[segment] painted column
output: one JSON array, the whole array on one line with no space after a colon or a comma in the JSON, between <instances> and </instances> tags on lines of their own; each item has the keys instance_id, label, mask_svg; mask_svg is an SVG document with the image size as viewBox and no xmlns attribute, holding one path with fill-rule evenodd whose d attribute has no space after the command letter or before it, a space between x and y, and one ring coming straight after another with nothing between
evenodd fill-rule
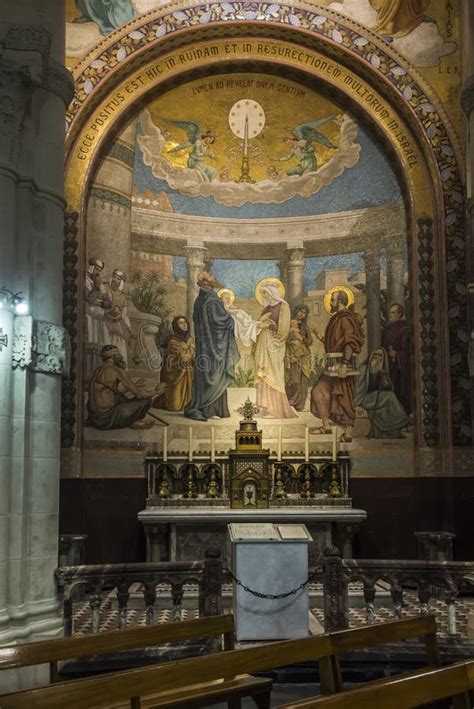
<instances>
[{"instance_id":1,"label":"painted column","mask_svg":"<svg viewBox=\"0 0 474 709\"><path fill-rule=\"evenodd\" d=\"M366 252L364 255L366 276L366 297L367 319L367 347L369 356L373 349L381 345L380 298L380 291L381 273L379 253Z\"/></svg>"},{"instance_id":2,"label":"painted column","mask_svg":"<svg viewBox=\"0 0 474 709\"><path fill-rule=\"evenodd\" d=\"M287 288L287 299L291 306L295 306L303 302L304 296L304 248L302 243L296 245L288 246L286 250L286 266Z\"/></svg>"},{"instance_id":3,"label":"painted column","mask_svg":"<svg viewBox=\"0 0 474 709\"><path fill-rule=\"evenodd\" d=\"M392 304L397 303L405 307L404 263L403 246L395 244L394 246L389 246L387 250L387 298L386 307L387 311L386 315L388 316L388 312Z\"/></svg>"},{"instance_id":4,"label":"painted column","mask_svg":"<svg viewBox=\"0 0 474 709\"><path fill-rule=\"evenodd\" d=\"M87 248L87 258L95 257L105 262L104 276L107 281L115 268L124 271L128 274L130 263L131 235L131 217L134 157L137 120L130 123L115 140L108 152L100 163L90 191L87 214L88 233L93 234L93 241Z\"/></svg>"},{"instance_id":5,"label":"painted column","mask_svg":"<svg viewBox=\"0 0 474 709\"><path fill-rule=\"evenodd\" d=\"M0 21L0 40L3 50L0 65L0 102L7 119L0 124L0 222L2 226L2 258L0 262L0 282L14 291L22 291L29 306L29 316L15 316L11 352L11 397L2 400L2 435L6 432L9 417L8 446L1 448L7 459L2 460L0 480L2 512L8 507L8 530L0 532L0 550L7 535L7 561L0 573L0 643L59 633L61 627L55 590L54 573L58 557L59 438L61 374L65 369L65 341L61 321L64 208L64 111L72 97L73 81L64 66L64 43L65 21L63 5L51 2L33 4L28 0L7 1L3 16L9 23ZM6 596L6 613L2 611L2 594Z\"/></svg>"},{"instance_id":6,"label":"painted column","mask_svg":"<svg viewBox=\"0 0 474 709\"><path fill-rule=\"evenodd\" d=\"M186 311L186 315L192 326L193 320L193 315L194 303L199 291L197 283L197 276L199 272L204 270L205 259L208 249L202 245L189 245L185 247L186 256L187 276Z\"/></svg>"},{"instance_id":7,"label":"painted column","mask_svg":"<svg viewBox=\"0 0 474 709\"><path fill-rule=\"evenodd\" d=\"M288 290L288 264L286 259L282 259L278 261L278 267L280 275L280 279L284 285L287 292Z\"/></svg>"}]
</instances>

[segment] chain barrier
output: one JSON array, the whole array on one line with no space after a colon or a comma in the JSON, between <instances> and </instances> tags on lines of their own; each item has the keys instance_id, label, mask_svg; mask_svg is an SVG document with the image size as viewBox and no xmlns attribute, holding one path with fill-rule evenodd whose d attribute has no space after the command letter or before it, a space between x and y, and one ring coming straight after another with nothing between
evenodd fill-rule
<instances>
[{"instance_id":1,"label":"chain barrier","mask_svg":"<svg viewBox=\"0 0 474 709\"><path fill-rule=\"evenodd\" d=\"M296 594L303 589L321 572L318 570L308 576L307 580L299 585L298 587L284 593L276 594L267 594L256 591L245 585L234 575L230 569L224 568L223 572L229 575L237 585L241 587L245 591L259 598L271 600L280 600Z\"/></svg>"}]
</instances>

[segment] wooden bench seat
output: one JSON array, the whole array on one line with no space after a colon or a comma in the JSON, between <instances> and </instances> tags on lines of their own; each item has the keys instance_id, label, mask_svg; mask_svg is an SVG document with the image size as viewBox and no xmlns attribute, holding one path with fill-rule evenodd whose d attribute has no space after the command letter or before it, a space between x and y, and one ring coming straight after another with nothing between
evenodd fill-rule
<instances>
[{"instance_id":1,"label":"wooden bench seat","mask_svg":"<svg viewBox=\"0 0 474 709\"><path fill-rule=\"evenodd\" d=\"M254 696L257 706L269 707L269 680L240 675L308 661L319 661L322 693L329 694L343 690L340 668L340 656L347 652L417 637L424 641L429 665L439 667L440 659L436 637L436 626L433 616L417 616L417 617L319 636L256 646L172 662L152 667L148 667L54 685L47 688L0 697L0 708L9 709L15 707L52 709L67 706L89 709L94 706L125 707L201 706L225 699L232 706L236 706L241 696Z\"/></svg>"},{"instance_id":2,"label":"wooden bench seat","mask_svg":"<svg viewBox=\"0 0 474 709\"><path fill-rule=\"evenodd\" d=\"M169 643L175 643L191 639L222 636L224 651L231 651L234 646L234 617L230 614L202 618L185 621L112 631L89 636L61 638L0 648L0 670L12 669L49 663L51 683L58 683L58 661L87 656L99 656L105 654ZM194 706L201 706L212 701L206 701L199 697L211 697L217 702L227 698L231 706L243 696L253 696L258 707L270 707L271 679L248 676L230 680L226 684L217 682L208 691L203 687L192 689ZM173 704L168 697L169 706L190 706L191 699L187 690L183 689L180 697ZM157 699L152 706L166 706ZM127 702L116 705L129 707L131 702ZM65 682L66 686L81 680Z\"/></svg>"},{"instance_id":3,"label":"wooden bench seat","mask_svg":"<svg viewBox=\"0 0 474 709\"><path fill-rule=\"evenodd\" d=\"M257 706L265 709L271 705L268 696L272 689L272 680L253 676L245 674L241 677L237 677L231 680L217 680L193 685L180 690L168 690L141 699L141 709L156 709L184 707L191 709L214 704L223 701L223 696L232 698L230 703L237 705L238 700L245 697L251 696ZM129 709L131 703L127 701L108 705L108 709Z\"/></svg>"},{"instance_id":4,"label":"wooden bench seat","mask_svg":"<svg viewBox=\"0 0 474 709\"><path fill-rule=\"evenodd\" d=\"M460 663L444 668L420 670L373 682L327 697L316 697L282 705L279 709L318 709L322 707L330 709L410 709L448 698L453 700L454 709L472 709L473 703L468 693L474 689L474 662Z\"/></svg>"},{"instance_id":5,"label":"wooden bench seat","mask_svg":"<svg viewBox=\"0 0 474 709\"><path fill-rule=\"evenodd\" d=\"M372 647L386 645L396 642L419 638L424 645L427 658L427 665L434 668L441 667L441 660L436 633L436 622L433 615L422 615L414 617L366 626L349 630L332 632L330 636L334 654L332 659L335 684L338 692L344 689L340 667L340 659L344 654Z\"/></svg>"},{"instance_id":6,"label":"wooden bench seat","mask_svg":"<svg viewBox=\"0 0 474 709\"><path fill-rule=\"evenodd\" d=\"M145 706L154 706L150 696L167 692L179 692L185 687L197 686L189 692L186 706L202 706L209 703L209 691L206 695L202 683L212 683L209 687L214 701L227 701L230 707L236 707L236 695L241 693L242 685L234 680L242 675L310 660L320 660L320 673L325 692L335 691L330 657L332 652L329 636L320 636L263 645L177 661L160 665L56 684L44 688L0 696L1 709L23 708L34 709L59 709L67 706L76 709L91 709L95 707L112 707L128 699L133 709ZM255 692L255 682L270 682L261 678L248 678L250 691L245 694L255 697L256 704L263 709L270 706L270 697ZM220 685L215 680L222 680Z\"/></svg>"}]
</instances>

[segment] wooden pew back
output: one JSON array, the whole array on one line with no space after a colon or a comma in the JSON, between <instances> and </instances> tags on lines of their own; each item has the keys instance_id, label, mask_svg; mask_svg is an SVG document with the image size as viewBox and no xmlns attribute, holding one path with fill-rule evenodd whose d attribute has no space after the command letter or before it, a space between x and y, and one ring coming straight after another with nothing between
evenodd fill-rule
<instances>
[{"instance_id":1,"label":"wooden pew back","mask_svg":"<svg viewBox=\"0 0 474 709\"><path fill-rule=\"evenodd\" d=\"M318 709L322 707L329 709L387 709L409 709L440 700L454 697L454 709L473 709L468 692L474 688L474 662L469 662L432 670L423 670L377 681L327 697L317 697L283 705L278 709Z\"/></svg>"},{"instance_id":2,"label":"wooden pew back","mask_svg":"<svg viewBox=\"0 0 474 709\"><path fill-rule=\"evenodd\" d=\"M179 689L186 685L230 679L242 673L248 673L309 660L319 660L322 691L326 694L341 691L343 687L338 657L346 652L414 637L425 638L429 664L436 667L440 664L435 622L433 616L418 616L413 618L298 640L269 644L238 650L231 650L231 641L227 640L225 657L220 654L173 662L151 668L142 668L101 677L69 682L65 685L0 697L0 707L59 707L72 696L76 707L89 707L92 695L96 699L120 701L160 691ZM70 638L49 643L63 643L63 649L55 648L55 658L65 658L64 648L68 648L69 656L78 656L81 651L97 654L110 650L111 642L104 636L112 636L115 649L124 649L119 637L128 633L129 643L126 647L139 647L147 644L220 633L229 639L229 630L234 627L232 615L209 618L125 631L118 631L93 637L98 641L103 640L99 647L90 645L92 638ZM28 658L33 657L32 647ZM148 637L143 641L144 632Z\"/></svg>"},{"instance_id":3,"label":"wooden pew back","mask_svg":"<svg viewBox=\"0 0 474 709\"><path fill-rule=\"evenodd\" d=\"M58 680L57 662L69 659L93 655L95 656L172 642L178 642L190 639L211 636L224 635L224 649L228 650L234 648L234 617L230 614L176 622L137 627L85 636L66 637L5 647L0 647L0 669L11 669L40 664L50 664L51 683Z\"/></svg>"},{"instance_id":4,"label":"wooden pew back","mask_svg":"<svg viewBox=\"0 0 474 709\"><path fill-rule=\"evenodd\" d=\"M237 675L259 671L309 660L319 660L327 691L335 691L329 660L332 650L329 636L317 636L296 640L286 641L172 662L156 666L124 671L103 676L57 684L42 688L0 697L0 708L5 709L38 709L54 709L69 706L75 709L91 709L95 706L105 706L128 699L132 702L131 706L140 707L138 698L158 692L177 689L187 685L196 685L217 680L231 680Z\"/></svg>"},{"instance_id":5,"label":"wooden pew back","mask_svg":"<svg viewBox=\"0 0 474 709\"><path fill-rule=\"evenodd\" d=\"M333 659L333 669L337 690L342 691L343 685L340 667L340 657L346 653L372 647L415 638L420 638L425 646L429 667L441 667L441 661L436 633L436 622L433 615L421 615L405 619L386 622L354 629L331 633L331 640L334 654Z\"/></svg>"}]
</instances>

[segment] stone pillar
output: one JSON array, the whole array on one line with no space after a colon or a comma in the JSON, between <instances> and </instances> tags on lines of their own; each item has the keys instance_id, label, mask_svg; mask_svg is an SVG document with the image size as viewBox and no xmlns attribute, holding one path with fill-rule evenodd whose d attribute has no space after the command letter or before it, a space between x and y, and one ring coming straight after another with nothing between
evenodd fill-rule
<instances>
[{"instance_id":1,"label":"stone pillar","mask_svg":"<svg viewBox=\"0 0 474 709\"><path fill-rule=\"evenodd\" d=\"M387 316L388 318L388 312L392 304L395 303L405 306L404 264L404 254L402 245L396 243L392 246L389 246L387 250L387 296L386 300Z\"/></svg>"},{"instance_id":2,"label":"stone pillar","mask_svg":"<svg viewBox=\"0 0 474 709\"><path fill-rule=\"evenodd\" d=\"M367 342L368 356L377 347L381 345L380 298L380 274L381 270L380 265L379 254L368 252L364 254L366 277L366 298L367 320Z\"/></svg>"},{"instance_id":3,"label":"stone pillar","mask_svg":"<svg viewBox=\"0 0 474 709\"><path fill-rule=\"evenodd\" d=\"M2 392L2 435L7 437L8 445L2 447L0 486L1 511L8 513L8 529L0 529L0 590L0 644L61 632L54 577L58 556L59 456L60 403L61 375L67 367L66 339L61 323L64 204L64 110L72 98L73 82L64 65L65 16L63 4L48 0L44 3L32 3L28 0L6 1L0 22L0 42L3 50L0 62L0 103L3 119L0 124L0 222L2 226L2 257L0 261L0 283L15 291L22 291L29 307L29 315L15 316L11 346L11 396L5 399ZM21 684L8 684L13 689Z\"/></svg>"},{"instance_id":4,"label":"stone pillar","mask_svg":"<svg viewBox=\"0 0 474 709\"><path fill-rule=\"evenodd\" d=\"M12 395L12 354L14 314L7 308L3 306L0 310L0 401L2 402L0 410L0 627L7 625L9 621L8 604L8 564L10 539L9 530L9 521L12 475L11 467Z\"/></svg>"},{"instance_id":5,"label":"stone pillar","mask_svg":"<svg viewBox=\"0 0 474 709\"><path fill-rule=\"evenodd\" d=\"M465 150L466 162L466 256L468 287L468 325L471 335L469 353L469 365L471 385L471 423L474 438L474 252L474 117L474 6L472 2L462 3L463 9L463 26L465 30L463 34L463 69L464 83L461 96L461 104L467 119L465 132L466 140Z\"/></svg>"},{"instance_id":6,"label":"stone pillar","mask_svg":"<svg viewBox=\"0 0 474 709\"><path fill-rule=\"evenodd\" d=\"M302 243L295 245L287 246L286 253L286 269L287 291L287 300L292 307L302 303L304 298L304 249Z\"/></svg>"},{"instance_id":7,"label":"stone pillar","mask_svg":"<svg viewBox=\"0 0 474 709\"><path fill-rule=\"evenodd\" d=\"M90 236L87 246L87 258L95 257L105 262L105 275L106 281L115 269L123 270L128 274L130 263L131 235L131 217L134 155L136 135L136 120L133 120L117 137L101 162L90 191L87 213L87 231Z\"/></svg>"},{"instance_id":8,"label":"stone pillar","mask_svg":"<svg viewBox=\"0 0 474 709\"><path fill-rule=\"evenodd\" d=\"M193 315L194 303L198 293L199 289L197 285L197 274L204 270L204 266L207 250L203 245L189 245L185 247L186 256L187 276L186 311L186 315L192 326L193 320Z\"/></svg>"}]
</instances>

